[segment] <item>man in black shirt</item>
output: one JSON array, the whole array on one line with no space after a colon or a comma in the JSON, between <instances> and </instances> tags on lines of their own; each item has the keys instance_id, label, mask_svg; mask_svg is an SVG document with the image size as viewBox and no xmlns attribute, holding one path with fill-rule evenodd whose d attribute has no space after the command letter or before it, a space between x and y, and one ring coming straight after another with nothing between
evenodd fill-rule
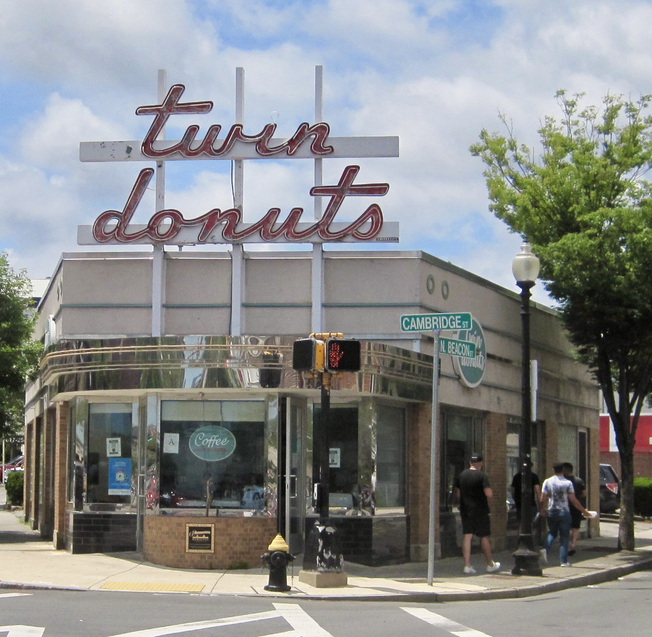
<instances>
[{"instance_id":1,"label":"man in black shirt","mask_svg":"<svg viewBox=\"0 0 652 637\"><path fill-rule=\"evenodd\" d=\"M460 503L460 510L463 534L462 552L464 560L464 574L476 574L470 560L472 539L474 535L480 537L480 546L486 561L488 574L499 571L501 563L493 561L490 539L490 516L489 501L492 497L492 492L487 475L482 471L483 456L476 454L471 457L470 468L463 471L456 477L454 485L457 497Z\"/></svg>"}]
</instances>

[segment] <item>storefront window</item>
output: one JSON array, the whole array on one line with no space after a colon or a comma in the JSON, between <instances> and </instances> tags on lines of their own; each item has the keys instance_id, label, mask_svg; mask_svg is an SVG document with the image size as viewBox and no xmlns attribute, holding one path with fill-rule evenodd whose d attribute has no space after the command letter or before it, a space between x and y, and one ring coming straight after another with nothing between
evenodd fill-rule
<instances>
[{"instance_id":1,"label":"storefront window","mask_svg":"<svg viewBox=\"0 0 652 637\"><path fill-rule=\"evenodd\" d=\"M337 406L330 409L330 420L328 425L329 437L329 487L331 507L338 509L350 509L354 507L356 495L359 491L358 452L358 407ZM315 466L313 479L315 484L319 482L318 467ZM314 413L316 419L320 418L322 408L316 407Z\"/></svg>"},{"instance_id":2,"label":"storefront window","mask_svg":"<svg viewBox=\"0 0 652 637\"><path fill-rule=\"evenodd\" d=\"M329 486L331 515L363 515L404 513L406 496L405 459L405 412L403 408L380 405L370 410L356 406L336 405L330 409L329 436ZM321 409L315 405L313 414L317 424ZM315 464L313 478L315 483L319 481L318 468Z\"/></svg>"},{"instance_id":3,"label":"storefront window","mask_svg":"<svg viewBox=\"0 0 652 637\"><path fill-rule=\"evenodd\" d=\"M448 512L455 506L454 481L456 476L467 467L473 452L484 453L484 423L481 417L468 414L443 411L442 473L441 496L441 509Z\"/></svg>"},{"instance_id":4,"label":"storefront window","mask_svg":"<svg viewBox=\"0 0 652 637\"><path fill-rule=\"evenodd\" d=\"M69 416L71 425L71 432L68 451L71 464L68 473L68 501L73 503L74 510L81 511L83 507L84 484L86 459L86 444L85 446L88 412L88 402L80 399L71 403Z\"/></svg>"},{"instance_id":5,"label":"storefront window","mask_svg":"<svg viewBox=\"0 0 652 637\"><path fill-rule=\"evenodd\" d=\"M384 507L394 509L400 507L402 513L405 502L405 440L404 409L384 406L378 409L377 431L376 480L376 506L379 510Z\"/></svg>"},{"instance_id":6,"label":"storefront window","mask_svg":"<svg viewBox=\"0 0 652 637\"><path fill-rule=\"evenodd\" d=\"M520 451L520 445L521 425L520 421L508 421L507 426L506 451L507 459L507 468L506 473L507 483L507 499L512 500L511 486L512 480L515 474L519 472L521 468ZM533 423L531 430L531 449L532 471L538 475L542 483L544 477L539 474L539 423Z\"/></svg>"},{"instance_id":7,"label":"storefront window","mask_svg":"<svg viewBox=\"0 0 652 637\"><path fill-rule=\"evenodd\" d=\"M132 404L89 404L88 436L88 452L86 469L87 483L87 503L102 503L125 504L130 502L132 493L132 485L136 485L132 475Z\"/></svg>"},{"instance_id":8,"label":"storefront window","mask_svg":"<svg viewBox=\"0 0 652 637\"><path fill-rule=\"evenodd\" d=\"M265 468L265 403L261 401L163 401L161 407L160 484L159 507L164 508L246 509L262 510L265 506L264 482Z\"/></svg>"}]
</instances>

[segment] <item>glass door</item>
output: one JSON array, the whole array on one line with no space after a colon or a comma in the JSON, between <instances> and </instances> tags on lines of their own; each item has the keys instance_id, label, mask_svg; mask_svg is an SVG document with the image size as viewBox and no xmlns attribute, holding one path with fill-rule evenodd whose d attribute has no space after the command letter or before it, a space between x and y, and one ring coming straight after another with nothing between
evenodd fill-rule
<instances>
[{"instance_id":1,"label":"glass door","mask_svg":"<svg viewBox=\"0 0 652 637\"><path fill-rule=\"evenodd\" d=\"M293 554L303 553L305 517L311 495L311 487L306 478L306 450L305 446L306 430L307 402L302 399L290 397L286 403L287 414L286 421L286 450L285 457L286 461L285 502L286 511L285 520L285 537Z\"/></svg>"}]
</instances>

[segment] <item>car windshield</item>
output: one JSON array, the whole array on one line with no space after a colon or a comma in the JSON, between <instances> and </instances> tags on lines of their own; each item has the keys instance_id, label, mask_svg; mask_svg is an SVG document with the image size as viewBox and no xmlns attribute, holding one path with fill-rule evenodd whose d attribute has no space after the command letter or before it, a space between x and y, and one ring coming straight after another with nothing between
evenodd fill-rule
<instances>
[{"instance_id":1,"label":"car windshield","mask_svg":"<svg viewBox=\"0 0 652 637\"><path fill-rule=\"evenodd\" d=\"M601 465L600 469L601 473L601 477L604 482L618 482L618 479L614 471L611 466L605 465Z\"/></svg>"}]
</instances>

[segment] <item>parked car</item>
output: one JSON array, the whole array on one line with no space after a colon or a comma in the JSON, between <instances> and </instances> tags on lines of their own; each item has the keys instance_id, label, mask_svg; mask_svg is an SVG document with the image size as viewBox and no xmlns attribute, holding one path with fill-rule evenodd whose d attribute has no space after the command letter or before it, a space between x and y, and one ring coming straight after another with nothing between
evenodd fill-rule
<instances>
[{"instance_id":1,"label":"parked car","mask_svg":"<svg viewBox=\"0 0 652 637\"><path fill-rule=\"evenodd\" d=\"M242 508L253 509L259 510L264 508L265 503L264 496L264 488L257 486L244 486L241 502Z\"/></svg>"},{"instance_id":2,"label":"parked car","mask_svg":"<svg viewBox=\"0 0 652 637\"><path fill-rule=\"evenodd\" d=\"M0 465L0 481L3 480L4 475L9 473L15 470L23 470L24 466L24 459L23 454L14 458L7 463Z\"/></svg>"},{"instance_id":3,"label":"parked car","mask_svg":"<svg viewBox=\"0 0 652 637\"><path fill-rule=\"evenodd\" d=\"M619 484L619 479L611 465L607 464L600 464L600 513L613 513L620 507Z\"/></svg>"}]
</instances>

